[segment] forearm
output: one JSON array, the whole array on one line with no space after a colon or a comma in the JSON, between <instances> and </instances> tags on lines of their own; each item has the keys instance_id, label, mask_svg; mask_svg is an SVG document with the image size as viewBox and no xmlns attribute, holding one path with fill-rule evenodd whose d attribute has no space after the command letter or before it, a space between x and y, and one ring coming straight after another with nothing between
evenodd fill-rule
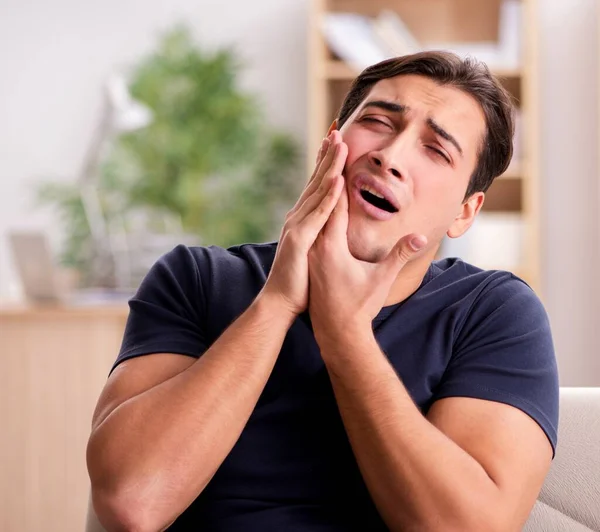
<instances>
[{"instance_id":1,"label":"forearm","mask_svg":"<svg viewBox=\"0 0 600 532\"><path fill-rule=\"evenodd\" d=\"M382 516L392 530L495 530L494 520L500 505L500 493L496 485L479 463L433 425L422 415L370 333L359 335L353 334L340 342L319 342L330 376L343 421L364 479Z\"/></svg>"},{"instance_id":2,"label":"forearm","mask_svg":"<svg viewBox=\"0 0 600 532\"><path fill-rule=\"evenodd\" d=\"M233 447L253 410L271 372L293 317L283 311L274 303L259 297L194 364L174 377L126 401L118 407L93 431L88 446L88 464L94 492L104 494L106 499L120 499L116 505L143 505L143 511L153 513L143 519L165 526L181 513L201 492Z\"/></svg>"}]
</instances>

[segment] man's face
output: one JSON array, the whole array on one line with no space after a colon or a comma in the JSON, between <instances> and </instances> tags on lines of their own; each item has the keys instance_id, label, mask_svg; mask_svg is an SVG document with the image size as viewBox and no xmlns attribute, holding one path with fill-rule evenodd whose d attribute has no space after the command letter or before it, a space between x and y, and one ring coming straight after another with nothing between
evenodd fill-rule
<instances>
[{"instance_id":1,"label":"man's face","mask_svg":"<svg viewBox=\"0 0 600 532\"><path fill-rule=\"evenodd\" d=\"M357 259L373 262L383 259L400 238L410 233L425 234L429 243L428 248L434 253L445 234L456 237L468 229L483 200L483 194L479 192L463 203L469 180L476 166L486 127L483 111L474 98L457 88L439 85L434 81L419 75L404 75L379 81L339 131L349 149L344 174L348 188L349 204L348 242L350 250Z\"/></svg>"}]
</instances>

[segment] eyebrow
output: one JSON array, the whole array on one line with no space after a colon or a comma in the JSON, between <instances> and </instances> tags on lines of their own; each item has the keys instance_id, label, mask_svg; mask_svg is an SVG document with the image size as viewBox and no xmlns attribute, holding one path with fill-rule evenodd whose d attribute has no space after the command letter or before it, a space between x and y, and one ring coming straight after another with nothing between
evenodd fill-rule
<instances>
[{"instance_id":1,"label":"eyebrow","mask_svg":"<svg viewBox=\"0 0 600 532\"><path fill-rule=\"evenodd\" d=\"M407 106L394 102L383 100L374 100L366 103L363 108L375 107L394 113L404 114L411 109ZM439 136L448 141L455 147L461 156L463 156L463 151L460 145L454 136L453 136L444 129L436 122L431 118L427 118L427 124L430 129Z\"/></svg>"},{"instance_id":2,"label":"eyebrow","mask_svg":"<svg viewBox=\"0 0 600 532\"><path fill-rule=\"evenodd\" d=\"M456 139L449 133L445 130L431 118L427 118L427 125L439 136L453 144L461 156L463 156L463 151L460 145Z\"/></svg>"},{"instance_id":3,"label":"eyebrow","mask_svg":"<svg viewBox=\"0 0 600 532\"><path fill-rule=\"evenodd\" d=\"M406 113L410 108L404 105L393 102L381 100L371 101L366 103L363 108L374 107L389 111L389 112L400 113Z\"/></svg>"}]
</instances>

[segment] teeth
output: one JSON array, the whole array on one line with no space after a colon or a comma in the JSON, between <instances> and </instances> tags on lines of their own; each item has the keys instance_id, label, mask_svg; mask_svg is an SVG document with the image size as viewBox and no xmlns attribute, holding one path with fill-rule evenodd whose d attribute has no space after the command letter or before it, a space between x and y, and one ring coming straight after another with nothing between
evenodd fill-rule
<instances>
[{"instance_id":1,"label":"teeth","mask_svg":"<svg viewBox=\"0 0 600 532\"><path fill-rule=\"evenodd\" d=\"M384 196L379 193L373 189L367 186L362 186L361 189L362 190L366 191L375 196L379 198L384 199Z\"/></svg>"}]
</instances>

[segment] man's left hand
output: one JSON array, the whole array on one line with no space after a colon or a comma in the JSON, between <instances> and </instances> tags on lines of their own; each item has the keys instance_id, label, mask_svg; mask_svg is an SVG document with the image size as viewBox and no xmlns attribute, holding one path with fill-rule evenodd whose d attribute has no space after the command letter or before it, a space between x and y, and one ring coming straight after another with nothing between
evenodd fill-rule
<instances>
[{"instance_id":1,"label":"man's left hand","mask_svg":"<svg viewBox=\"0 0 600 532\"><path fill-rule=\"evenodd\" d=\"M348 226L348 193L345 185L333 213L308 253L310 287L309 300L309 311L317 339L325 335L331 338L345 331L364 330L365 325L371 328L372 321L384 306L393 283L404 266L425 246L427 241L424 236L412 233L401 238L385 258L375 263L367 262L356 259L349 250L347 234Z\"/></svg>"}]
</instances>

